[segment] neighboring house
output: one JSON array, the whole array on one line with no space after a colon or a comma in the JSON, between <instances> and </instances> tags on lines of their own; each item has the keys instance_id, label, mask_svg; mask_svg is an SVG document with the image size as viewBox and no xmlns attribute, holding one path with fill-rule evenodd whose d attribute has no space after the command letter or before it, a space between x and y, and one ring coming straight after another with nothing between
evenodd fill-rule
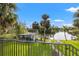
<instances>
[{"instance_id":1,"label":"neighboring house","mask_svg":"<svg viewBox=\"0 0 79 59\"><path fill-rule=\"evenodd\" d=\"M18 36L19 40L23 40L30 41L34 41L35 39L35 33L30 33L28 34L19 34Z\"/></svg>"}]
</instances>

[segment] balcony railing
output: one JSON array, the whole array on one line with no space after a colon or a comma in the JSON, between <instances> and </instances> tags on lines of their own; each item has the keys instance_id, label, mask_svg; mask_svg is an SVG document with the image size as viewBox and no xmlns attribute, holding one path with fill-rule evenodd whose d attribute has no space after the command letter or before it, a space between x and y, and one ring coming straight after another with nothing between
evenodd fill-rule
<instances>
[{"instance_id":1,"label":"balcony railing","mask_svg":"<svg viewBox=\"0 0 79 59\"><path fill-rule=\"evenodd\" d=\"M15 40L0 40L0 56L79 56L79 50L72 45L70 44L56 44L52 43L38 42L34 42L28 41L30 42L25 41Z\"/></svg>"}]
</instances>

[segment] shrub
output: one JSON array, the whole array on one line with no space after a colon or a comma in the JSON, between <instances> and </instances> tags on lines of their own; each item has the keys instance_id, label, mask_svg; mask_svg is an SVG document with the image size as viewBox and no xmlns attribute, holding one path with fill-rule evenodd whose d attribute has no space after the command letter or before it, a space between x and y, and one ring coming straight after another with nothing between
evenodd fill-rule
<instances>
[{"instance_id":1,"label":"shrub","mask_svg":"<svg viewBox=\"0 0 79 59\"><path fill-rule=\"evenodd\" d=\"M0 38L3 39L16 39L16 35L14 34L2 34L4 35L0 35Z\"/></svg>"}]
</instances>

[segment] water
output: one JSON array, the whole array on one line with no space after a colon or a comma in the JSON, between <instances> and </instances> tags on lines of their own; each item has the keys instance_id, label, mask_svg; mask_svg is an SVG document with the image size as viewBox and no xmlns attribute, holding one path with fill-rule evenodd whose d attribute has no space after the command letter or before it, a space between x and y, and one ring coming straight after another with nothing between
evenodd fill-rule
<instances>
[{"instance_id":1,"label":"water","mask_svg":"<svg viewBox=\"0 0 79 59\"><path fill-rule=\"evenodd\" d=\"M54 37L55 40L65 40L64 32L59 32L55 34ZM72 38L75 39L76 37L66 32L65 32L67 40L71 40ZM52 38L52 37L51 36L51 38Z\"/></svg>"}]
</instances>

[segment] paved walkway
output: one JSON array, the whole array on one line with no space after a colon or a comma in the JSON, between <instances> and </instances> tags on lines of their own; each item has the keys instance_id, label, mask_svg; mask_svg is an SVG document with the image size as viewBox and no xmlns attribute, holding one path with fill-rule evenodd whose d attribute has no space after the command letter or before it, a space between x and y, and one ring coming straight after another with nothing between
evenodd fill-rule
<instances>
[{"instance_id":1,"label":"paved walkway","mask_svg":"<svg viewBox=\"0 0 79 59\"><path fill-rule=\"evenodd\" d=\"M64 56L59 50L52 45L53 52L52 53L53 56Z\"/></svg>"},{"instance_id":2,"label":"paved walkway","mask_svg":"<svg viewBox=\"0 0 79 59\"><path fill-rule=\"evenodd\" d=\"M64 56L59 50L52 45L53 52L52 53L53 56ZM56 44L61 44L63 42L57 41Z\"/></svg>"}]
</instances>

